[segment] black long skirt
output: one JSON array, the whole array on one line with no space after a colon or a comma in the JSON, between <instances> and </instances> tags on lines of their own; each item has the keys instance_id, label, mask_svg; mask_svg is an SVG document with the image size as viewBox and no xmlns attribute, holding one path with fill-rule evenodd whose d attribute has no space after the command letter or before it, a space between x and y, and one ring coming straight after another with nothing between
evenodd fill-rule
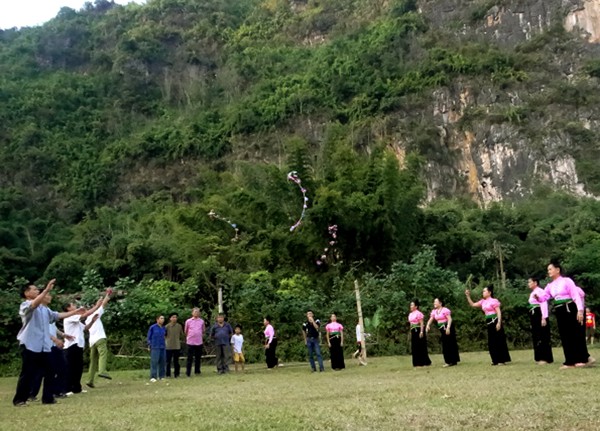
<instances>
[{"instance_id":1,"label":"black long skirt","mask_svg":"<svg viewBox=\"0 0 600 431\"><path fill-rule=\"evenodd\" d=\"M546 319L547 323L546 326L542 326L541 323L542 316L540 307L536 307L529 311L531 326L534 355L534 359L536 362L540 361L544 361L551 364L553 361L553 356L551 344L551 335L549 320Z\"/></svg>"},{"instance_id":2,"label":"black long skirt","mask_svg":"<svg viewBox=\"0 0 600 431\"><path fill-rule=\"evenodd\" d=\"M330 349L331 369L335 370L345 369L345 363L344 359L343 348L341 345L341 337L330 337L330 345L331 345Z\"/></svg>"},{"instance_id":3,"label":"black long skirt","mask_svg":"<svg viewBox=\"0 0 600 431\"><path fill-rule=\"evenodd\" d=\"M277 338L274 337L271 342L269 348L265 349L266 359L266 363L268 368L273 368L277 366L278 364L278 359L276 356Z\"/></svg>"},{"instance_id":4,"label":"black long skirt","mask_svg":"<svg viewBox=\"0 0 600 431\"><path fill-rule=\"evenodd\" d=\"M442 346L442 351L445 363L449 365L456 365L460 360L457 342L456 338L455 325L451 325L450 330L450 334L446 334L446 325L440 327L441 342Z\"/></svg>"},{"instance_id":5,"label":"black long skirt","mask_svg":"<svg viewBox=\"0 0 600 431\"><path fill-rule=\"evenodd\" d=\"M572 366L578 363L587 363L589 356L586 343L585 334L585 326L581 324L577 321L577 308L575 302L561 305L554 307L554 313L556 316L558 329L562 344L565 358L564 365Z\"/></svg>"},{"instance_id":6,"label":"black long skirt","mask_svg":"<svg viewBox=\"0 0 600 431\"><path fill-rule=\"evenodd\" d=\"M504 363L511 362L511 358L508 350L504 328L502 325L499 331L495 328L498 321L497 318L490 320L486 321L488 334L488 349L493 365Z\"/></svg>"},{"instance_id":7,"label":"black long skirt","mask_svg":"<svg viewBox=\"0 0 600 431\"><path fill-rule=\"evenodd\" d=\"M424 332L422 339L419 335L420 333L420 328L412 328L411 331L411 340L412 362L414 367L425 366L431 365L431 361L428 355L427 344L427 338Z\"/></svg>"}]
</instances>

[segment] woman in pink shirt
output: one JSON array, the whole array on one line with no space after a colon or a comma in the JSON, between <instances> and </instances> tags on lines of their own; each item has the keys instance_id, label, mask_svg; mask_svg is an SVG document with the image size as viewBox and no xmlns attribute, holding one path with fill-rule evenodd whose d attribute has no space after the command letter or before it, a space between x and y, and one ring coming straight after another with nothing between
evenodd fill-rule
<instances>
[{"instance_id":1,"label":"woman in pink shirt","mask_svg":"<svg viewBox=\"0 0 600 431\"><path fill-rule=\"evenodd\" d=\"M534 353L534 359L538 365L544 365L553 362L553 356L551 342L550 327L548 317L548 303L537 300L537 296L541 296L545 293L539 286L539 280L535 277L528 278L528 286L531 292L528 302Z\"/></svg>"},{"instance_id":2,"label":"woman in pink shirt","mask_svg":"<svg viewBox=\"0 0 600 431\"><path fill-rule=\"evenodd\" d=\"M414 367L422 367L431 365L431 361L428 355L426 335L424 329L424 315L419 310L419 300L415 300L410 303L410 312L408 319L410 324L411 340L412 362Z\"/></svg>"},{"instance_id":3,"label":"woman in pink shirt","mask_svg":"<svg viewBox=\"0 0 600 431\"><path fill-rule=\"evenodd\" d=\"M333 370L337 371L345 368L343 349L343 331L344 327L338 322L336 314L331 314L329 323L325 327L327 336L327 340L330 351L331 367Z\"/></svg>"},{"instance_id":4,"label":"woman in pink shirt","mask_svg":"<svg viewBox=\"0 0 600 431\"><path fill-rule=\"evenodd\" d=\"M275 331L271 323L271 316L266 316L263 321L265 328L264 332L265 340L264 349L265 347L266 362L268 369L272 369L278 365L278 359L276 356L277 339L275 335Z\"/></svg>"},{"instance_id":5,"label":"woman in pink shirt","mask_svg":"<svg viewBox=\"0 0 600 431\"><path fill-rule=\"evenodd\" d=\"M488 337L488 348L490 356L492 360L492 365L503 365L511 360L506 341L506 337L504 331L501 310L501 303L493 297L493 286L488 286L483 289L482 294L483 299L477 302L473 302L470 296L470 291L466 289L465 294L468 302L472 307L481 308L485 314Z\"/></svg>"},{"instance_id":6,"label":"woman in pink shirt","mask_svg":"<svg viewBox=\"0 0 600 431\"><path fill-rule=\"evenodd\" d=\"M434 308L426 325L426 331L429 332L432 322L435 320L440 331L440 338L442 346L442 351L445 363L443 367L455 366L460 361L454 323L451 316L451 312L448 308L444 307L443 301L436 297L433 304Z\"/></svg>"},{"instance_id":7,"label":"woman in pink shirt","mask_svg":"<svg viewBox=\"0 0 600 431\"><path fill-rule=\"evenodd\" d=\"M563 277L560 264L554 261L547 266L548 276L553 280L546 285L543 294L536 295L536 299L541 302L547 301L551 298L555 299L553 309L556 319L565 359L561 369L592 365L595 361L588 353L585 338L584 313L583 300L573 280L567 277Z\"/></svg>"}]
</instances>

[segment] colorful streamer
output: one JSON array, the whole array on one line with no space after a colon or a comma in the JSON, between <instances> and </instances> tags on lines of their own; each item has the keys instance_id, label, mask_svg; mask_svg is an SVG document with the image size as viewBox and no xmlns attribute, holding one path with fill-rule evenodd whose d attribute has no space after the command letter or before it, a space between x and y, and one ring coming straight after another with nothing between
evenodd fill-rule
<instances>
[{"instance_id":1,"label":"colorful streamer","mask_svg":"<svg viewBox=\"0 0 600 431\"><path fill-rule=\"evenodd\" d=\"M326 262L328 258L328 254L332 254L334 258L339 259L339 253L335 250L335 246L337 242L337 233L338 225L331 225L328 227L329 239L328 246L324 248L322 253L320 257L316 260L316 264L320 266Z\"/></svg>"},{"instance_id":2,"label":"colorful streamer","mask_svg":"<svg viewBox=\"0 0 600 431\"><path fill-rule=\"evenodd\" d=\"M232 237L232 241L236 241L239 239L238 235L239 233L239 229L238 229L236 224L232 222L228 219L216 213L212 208L208 214L208 215L212 220L216 219L224 222L228 224L234 229L235 233L235 235L233 239Z\"/></svg>"},{"instance_id":3,"label":"colorful streamer","mask_svg":"<svg viewBox=\"0 0 600 431\"><path fill-rule=\"evenodd\" d=\"M298 185L303 197L303 208L300 217L295 224L290 227L290 233L300 226L305 215L306 211L308 207L308 198L306 195L307 190L302 186L301 181L296 171L292 171L287 174L288 181L291 181Z\"/></svg>"}]
</instances>

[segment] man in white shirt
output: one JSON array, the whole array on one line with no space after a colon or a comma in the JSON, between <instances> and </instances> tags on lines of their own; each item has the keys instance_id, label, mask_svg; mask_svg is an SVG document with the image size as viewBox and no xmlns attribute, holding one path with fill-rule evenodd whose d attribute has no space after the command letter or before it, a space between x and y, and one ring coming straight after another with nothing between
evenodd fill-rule
<instances>
[{"instance_id":1,"label":"man in white shirt","mask_svg":"<svg viewBox=\"0 0 600 431\"><path fill-rule=\"evenodd\" d=\"M85 392L82 388L81 383L81 379L83 372L83 355L85 344L84 331L86 327L82 322L97 311L103 302L102 296L93 307L80 316L75 315L63 320L64 333L73 338L66 338L64 344L64 351L68 366L67 386L66 390L67 394ZM67 304L63 307L63 311L68 312L77 308L73 302Z\"/></svg>"},{"instance_id":2,"label":"man in white shirt","mask_svg":"<svg viewBox=\"0 0 600 431\"><path fill-rule=\"evenodd\" d=\"M99 308L85 320L86 328L89 326L90 362L88 377L86 385L91 388L95 388L94 381L97 372L99 377L107 379L112 379L107 370L107 364L108 350L106 336L104 328L101 319L113 289L109 288Z\"/></svg>"}]
</instances>

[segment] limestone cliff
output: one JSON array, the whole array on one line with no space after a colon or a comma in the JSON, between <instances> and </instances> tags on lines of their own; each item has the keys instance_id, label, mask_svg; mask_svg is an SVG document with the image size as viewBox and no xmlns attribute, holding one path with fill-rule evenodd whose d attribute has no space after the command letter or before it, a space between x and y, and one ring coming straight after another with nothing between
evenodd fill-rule
<instances>
[{"instance_id":1,"label":"limestone cliff","mask_svg":"<svg viewBox=\"0 0 600 431\"><path fill-rule=\"evenodd\" d=\"M519 87L506 90L489 83L456 82L450 86L433 91L430 98L431 108L429 121L437 127L441 150L452 155L449 163L447 158L428 160L427 167L428 200L465 192L484 205L489 202L526 196L535 184L547 183L578 195L592 195L579 175L577 158L581 158L582 150L564 125L593 133L598 131L600 113L595 106L586 108L562 106L560 98L545 107L543 113L536 112L536 105L541 98L549 97L551 86L571 85L597 89L599 84L582 73L583 57L597 51L600 40L600 0L579 1L508 1L482 4L468 9L461 0L425 1L420 2L420 10L436 26L443 27L466 40L473 37L485 38L501 47L531 43L532 38L543 38L544 34L559 26L580 37L581 43L571 42L572 51L552 60L556 81L551 85L541 79L527 79Z\"/></svg>"}]
</instances>

